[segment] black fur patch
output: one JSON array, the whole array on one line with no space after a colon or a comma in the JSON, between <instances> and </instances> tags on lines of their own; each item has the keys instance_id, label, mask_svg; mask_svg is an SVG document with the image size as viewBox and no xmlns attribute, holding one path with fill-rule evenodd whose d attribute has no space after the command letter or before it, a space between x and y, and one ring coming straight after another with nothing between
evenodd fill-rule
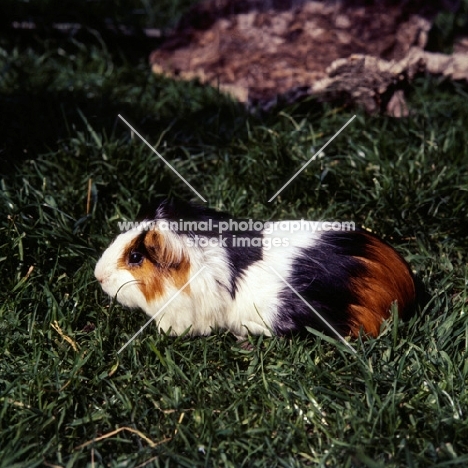
<instances>
[{"instance_id":1,"label":"black fur patch","mask_svg":"<svg viewBox=\"0 0 468 468\"><path fill-rule=\"evenodd\" d=\"M358 299L354 293L350 278L366 275L366 264L353 257L367 257L367 238L358 231L336 231L323 233L315 246L302 249L300 253L294 260L292 264L292 272L288 279L289 284L324 318L342 335L346 335L349 331L347 310L350 304L358 304ZM304 333L306 326L316 329L329 335L333 333L329 327L286 285L280 295L279 314L273 330L280 335L291 333Z\"/></svg>"},{"instance_id":2,"label":"black fur patch","mask_svg":"<svg viewBox=\"0 0 468 468\"><path fill-rule=\"evenodd\" d=\"M262 232L233 229L220 233L218 224L222 221L228 222L232 221L240 223L243 219L233 219L231 215L198 205L185 202L178 199L171 199L161 202L155 212L154 219L161 219L177 222L182 229L178 229L176 233L194 237L218 238L219 244L224 246L228 258L230 273L230 284L229 291L233 299L235 298L238 282L249 266L263 259L262 238ZM181 221L186 222L195 221L199 226L202 222L207 229L185 229ZM239 243L241 238L246 240L244 244Z\"/></svg>"}]
</instances>

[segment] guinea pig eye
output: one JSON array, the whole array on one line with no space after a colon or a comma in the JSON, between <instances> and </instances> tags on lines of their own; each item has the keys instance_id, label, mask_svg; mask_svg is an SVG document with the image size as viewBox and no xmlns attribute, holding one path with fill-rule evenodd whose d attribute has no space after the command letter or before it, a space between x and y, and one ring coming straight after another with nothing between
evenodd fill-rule
<instances>
[{"instance_id":1,"label":"guinea pig eye","mask_svg":"<svg viewBox=\"0 0 468 468\"><path fill-rule=\"evenodd\" d=\"M143 261L144 256L140 252L134 251L130 253L128 261L129 261L129 264L134 265L140 265Z\"/></svg>"}]
</instances>

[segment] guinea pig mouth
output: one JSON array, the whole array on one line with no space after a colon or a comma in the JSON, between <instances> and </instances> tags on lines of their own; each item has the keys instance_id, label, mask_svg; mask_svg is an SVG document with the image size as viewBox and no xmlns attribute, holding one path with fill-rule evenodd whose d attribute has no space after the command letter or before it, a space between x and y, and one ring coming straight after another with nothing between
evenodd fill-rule
<instances>
[{"instance_id":1,"label":"guinea pig mouth","mask_svg":"<svg viewBox=\"0 0 468 468\"><path fill-rule=\"evenodd\" d=\"M97 277L97 279L105 293L112 297L116 300L120 302L120 296L124 293L127 286L134 284L141 284L141 281L136 279L129 280L121 284L112 281L112 276L105 276L103 277Z\"/></svg>"},{"instance_id":2,"label":"guinea pig mouth","mask_svg":"<svg viewBox=\"0 0 468 468\"><path fill-rule=\"evenodd\" d=\"M125 287L129 285L135 284L139 284L143 283L139 280L135 279L131 280L129 280L119 286L114 296L118 301L119 297L119 293L124 290Z\"/></svg>"},{"instance_id":3,"label":"guinea pig mouth","mask_svg":"<svg viewBox=\"0 0 468 468\"><path fill-rule=\"evenodd\" d=\"M117 302L123 306L132 308L137 307L141 307L145 304L144 297L137 285L141 283L141 282L137 280L130 280L120 284L103 284L102 287L103 291L109 296L112 302Z\"/></svg>"}]
</instances>

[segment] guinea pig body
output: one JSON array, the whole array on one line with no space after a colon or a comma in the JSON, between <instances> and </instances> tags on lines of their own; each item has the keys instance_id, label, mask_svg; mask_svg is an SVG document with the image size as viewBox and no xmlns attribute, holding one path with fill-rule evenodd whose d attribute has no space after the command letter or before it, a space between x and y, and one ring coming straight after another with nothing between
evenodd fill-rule
<instances>
[{"instance_id":1,"label":"guinea pig body","mask_svg":"<svg viewBox=\"0 0 468 468\"><path fill-rule=\"evenodd\" d=\"M227 214L186 204L165 202L158 207L154 217L119 235L104 253L95 268L95 275L105 292L125 306L142 309L155 320L159 329L176 336L187 331L195 335L208 335L215 329L228 330L237 336L249 334L282 335L305 332L308 326L330 334L332 326L339 334L356 336L361 332L377 337L383 320L389 317L392 304L396 303L401 317L405 318L415 308L416 294L414 279L406 262L393 248L375 236L363 230L323 230L324 224L301 220L301 228L297 229L298 221L265 223L232 220Z\"/></svg>"}]
</instances>

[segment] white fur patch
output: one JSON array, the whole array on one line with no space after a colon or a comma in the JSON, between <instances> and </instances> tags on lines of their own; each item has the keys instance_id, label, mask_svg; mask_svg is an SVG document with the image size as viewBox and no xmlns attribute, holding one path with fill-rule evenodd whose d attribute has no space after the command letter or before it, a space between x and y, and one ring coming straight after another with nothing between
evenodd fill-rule
<instances>
[{"instance_id":1,"label":"white fur patch","mask_svg":"<svg viewBox=\"0 0 468 468\"><path fill-rule=\"evenodd\" d=\"M146 304L145 298L130 271L118 267L118 261L128 244L138 236L141 235L141 231L135 230L131 230L118 236L110 246L106 250L96 265L94 273L96 278L101 284L103 290L110 296L116 299L120 303L128 307L135 307L144 308Z\"/></svg>"}]
</instances>

